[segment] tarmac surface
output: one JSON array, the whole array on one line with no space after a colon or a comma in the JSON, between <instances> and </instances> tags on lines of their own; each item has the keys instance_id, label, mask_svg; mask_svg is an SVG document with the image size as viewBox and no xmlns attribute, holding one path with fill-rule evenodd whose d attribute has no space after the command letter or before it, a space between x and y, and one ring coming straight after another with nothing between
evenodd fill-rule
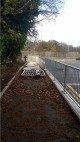
<instances>
[{"instance_id":1,"label":"tarmac surface","mask_svg":"<svg viewBox=\"0 0 80 142\"><path fill-rule=\"evenodd\" d=\"M70 59L66 60L65 59L61 60L59 58L59 61L68 65L78 68L80 68L80 60L76 60L74 59L70 60L72 59L68 60Z\"/></svg>"}]
</instances>

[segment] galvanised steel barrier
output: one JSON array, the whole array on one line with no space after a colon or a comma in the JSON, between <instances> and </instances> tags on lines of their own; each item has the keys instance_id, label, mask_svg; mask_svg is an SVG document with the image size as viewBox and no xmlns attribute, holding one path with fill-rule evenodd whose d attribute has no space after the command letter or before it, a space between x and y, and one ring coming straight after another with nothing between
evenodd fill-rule
<instances>
[{"instance_id":1,"label":"galvanised steel barrier","mask_svg":"<svg viewBox=\"0 0 80 142\"><path fill-rule=\"evenodd\" d=\"M67 91L80 105L80 69L78 68L73 67L69 65L64 64L57 61L45 58L45 62L45 66L55 78L62 86L64 90L65 91ZM44 58L42 58L43 59L44 61Z\"/></svg>"}]
</instances>

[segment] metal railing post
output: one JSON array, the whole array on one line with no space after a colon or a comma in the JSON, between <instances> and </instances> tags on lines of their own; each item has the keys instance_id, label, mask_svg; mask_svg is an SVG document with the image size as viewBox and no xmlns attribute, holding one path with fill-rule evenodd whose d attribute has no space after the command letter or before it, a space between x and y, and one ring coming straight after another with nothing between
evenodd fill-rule
<instances>
[{"instance_id":1,"label":"metal railing post","mask_svg":"<svg viewBox=\"0 0 80 142\"><path fill-rule=\"evenodd\" d=\"M67 71L67 65L65 65L64 77L64 92L66 88L66 83Z\"/></svg>"},{"instance_id":2,"label":"metal railing post","mask_svg":"<svg viewBox=\"0 0 80 142\"><path fill-rule=\"evenodd\" d=\"M56 78L56 61L54 61L54 81Z\"/></svg>"}]
</instances>

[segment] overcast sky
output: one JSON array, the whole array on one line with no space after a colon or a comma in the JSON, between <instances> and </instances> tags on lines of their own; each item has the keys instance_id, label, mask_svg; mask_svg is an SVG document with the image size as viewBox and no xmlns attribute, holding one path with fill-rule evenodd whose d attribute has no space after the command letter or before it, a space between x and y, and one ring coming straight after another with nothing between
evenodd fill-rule
<instances>
[{"instance_id":1,"label":"overcast sky","mask_svg":"<svg viewBox=\"0 0 80 142\"><path fill-rule=\"evenodd\" d=\"M57 17L55 23L54 20L49 21L47 20L44 21L37 25L38 33L39 33L38 38L38 39L47 41L52 39L55 40L59 41L60 42L64 42L70 45L77 46L79 46L80 44L80 0L66 0L66 2L63 10L61 10L61 12L59 16Z\"/></svg>"}]
</instances>

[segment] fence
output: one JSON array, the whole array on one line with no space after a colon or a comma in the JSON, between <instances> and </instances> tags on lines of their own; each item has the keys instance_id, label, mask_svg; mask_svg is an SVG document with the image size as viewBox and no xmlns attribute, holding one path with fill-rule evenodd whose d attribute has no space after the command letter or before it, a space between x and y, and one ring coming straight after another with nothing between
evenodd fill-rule
<instances>
[{"instance_id":1,"label":"fence","mask_svg":"<svg viewBox=\"0 0 80 142\"><path fill-rule=\"evenodd\" d=\"M56 61L45 58L45 65L46 67L50 72L57 80L62 86L64 89L64 91L67 91L80 105L80 69L67 65L64 64Z\"/></svg>"},{"instance_id":2,"label":"fence","mask_svg":"<svg viewBox=\"0 0 80 142\"><path fill-rule=\"evenodd\" d=\"M65 58L80 58L80 53L78 52L57 52L43 51L35 51L34 49L30 51L21 51L22 57L23 58L26 54L26 56L31 54L32 55L38 55L48 57L52 57Z\"/></svg>"}]
</instances>

